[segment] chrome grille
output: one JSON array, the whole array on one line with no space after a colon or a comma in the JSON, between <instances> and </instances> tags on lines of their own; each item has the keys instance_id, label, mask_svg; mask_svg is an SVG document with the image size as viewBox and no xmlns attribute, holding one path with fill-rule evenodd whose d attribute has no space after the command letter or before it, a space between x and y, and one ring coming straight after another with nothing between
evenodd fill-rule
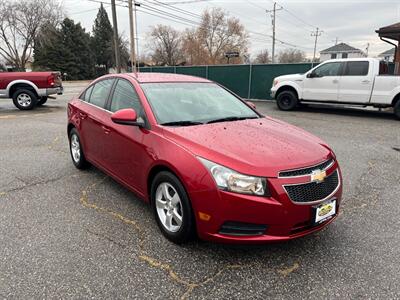
<instances>
[{"instance_id":1,"label":"chrome grille","mask_svg":"<svg viewBox=\"0 0 400 300\"><path fill-rule=\"evenodd\" d=\"M311 175L313 171L318 170L324 170L334 163L333 159L330 159L320 164L310 167L299 169L294 170L282 171L279 173L279 177L285 177L302 176Z\"/></svg>"},{"instance_id":2,"label":"chrome grille","mask_svg":"<svg viewBox=\"0 0 400 300\"><path fill-rule=\"evenodd\" d=\"M317 201L322 200L328 197L336 191L339 185L339 176L337 170L330 175L321 183L313 182L303 184L289 185L284 186L285 189L289 197L293 202L302 203L313 202Z\"/></svg>"}]
</instances>

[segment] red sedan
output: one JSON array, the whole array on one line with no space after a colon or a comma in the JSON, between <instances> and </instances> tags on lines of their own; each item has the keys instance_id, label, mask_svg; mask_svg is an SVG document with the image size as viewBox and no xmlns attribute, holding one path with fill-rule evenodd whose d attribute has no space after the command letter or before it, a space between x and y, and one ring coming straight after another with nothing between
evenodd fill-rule
<instances>
[{"instance_id":1,"label":"red sedan","mask_svg":"<svg viewBox=\"0 0 400 300\"><path fill-rule=\"evenodd\" d=\"M148 73L108 75L95 80L77 97L68 103L68 132L72 161L77 168L83 168L91 164L104 171L151 204L157 224L164 235L173 242L182 243L196 235L205 240L239 243L257 243L292 239L317 231L333 221L337 215L342 193L341 173L333 151L323 141L299 128L260 114L251 105L221 86L206 79L182 75Z\"/></svg>"}]
</instances>

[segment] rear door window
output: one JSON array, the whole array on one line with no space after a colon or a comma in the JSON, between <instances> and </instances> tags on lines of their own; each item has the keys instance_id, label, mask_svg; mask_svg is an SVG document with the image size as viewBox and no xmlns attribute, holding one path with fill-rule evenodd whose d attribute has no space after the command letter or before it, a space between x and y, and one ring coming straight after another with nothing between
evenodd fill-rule
<instances>
[{"instance_id":1,"label":"rear door window","mask_svg":"<svg viewBox=\"0 0 400 300\"><path fill-rule=\"evenodd\" d=\"M114 79L106 79L96 83L94 86L89 99L89 103L90 103L97 106L101 108L105 108L106 103L109 96L112 85L113 85Z\"/></svg>"},{"instance_id":2,"label":"rear door window","mask_svg":"<svg viewBox=\"0 0 400 300\"><path fill-rule=\"evenodd\" d=\"M346 65L344 73L344 76L365 76L368 74L369 66L369 62L367 61L354 61L350 62L347 62Z\"/></svg>"}]
</instances>

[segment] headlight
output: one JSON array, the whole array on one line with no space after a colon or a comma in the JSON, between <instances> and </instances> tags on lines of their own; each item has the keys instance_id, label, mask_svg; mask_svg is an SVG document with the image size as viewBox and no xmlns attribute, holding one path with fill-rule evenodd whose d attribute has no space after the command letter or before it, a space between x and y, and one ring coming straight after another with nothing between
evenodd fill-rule
<instances>
[{"instance_id":1,"label":"headlight","mask_svg":"<svg viewBox=\"0 0 400 300\"><path fill-rule=\"evenodd\" d=\"M278 84L278 80L276 79L274 79L273 82L273 86L276 86Z\"/></svg>"},{"instance_id":2,"label":"headlight","mask_svg":"<svg viewBox=\"0 0 400 300\"><path fill-rule=\"evenodd\" d=\"M264 178L245 175L241 174L230 169L212 162L200 157L198 158L210 172L214 179L219 189L244 194L251 194L255 195L264 196L268 195L267 190L266 179Z\"/></svg>"}]
</instances>

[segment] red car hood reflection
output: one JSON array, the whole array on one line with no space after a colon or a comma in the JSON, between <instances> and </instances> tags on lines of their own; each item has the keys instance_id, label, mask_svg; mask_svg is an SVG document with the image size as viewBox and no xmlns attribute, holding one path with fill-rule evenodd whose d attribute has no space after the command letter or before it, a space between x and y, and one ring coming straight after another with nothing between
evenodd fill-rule
<instances>
[{"instance_id":1,"label":"red car hood reflection","mask_svg":"<svg viewBox=\"0 0 400 300\"><path fill-rule=\"evenodd\" d=\"M316 164L328 158L330 151L322 140L299 128L271 118L261 118L230 122L225 122L194 126L180 127L164 127L164 133L165 137L184 147L196 155L225 166L242 173L256 176L277 177L279 171L304 167Z\"/></svg>"}]
</instances>

